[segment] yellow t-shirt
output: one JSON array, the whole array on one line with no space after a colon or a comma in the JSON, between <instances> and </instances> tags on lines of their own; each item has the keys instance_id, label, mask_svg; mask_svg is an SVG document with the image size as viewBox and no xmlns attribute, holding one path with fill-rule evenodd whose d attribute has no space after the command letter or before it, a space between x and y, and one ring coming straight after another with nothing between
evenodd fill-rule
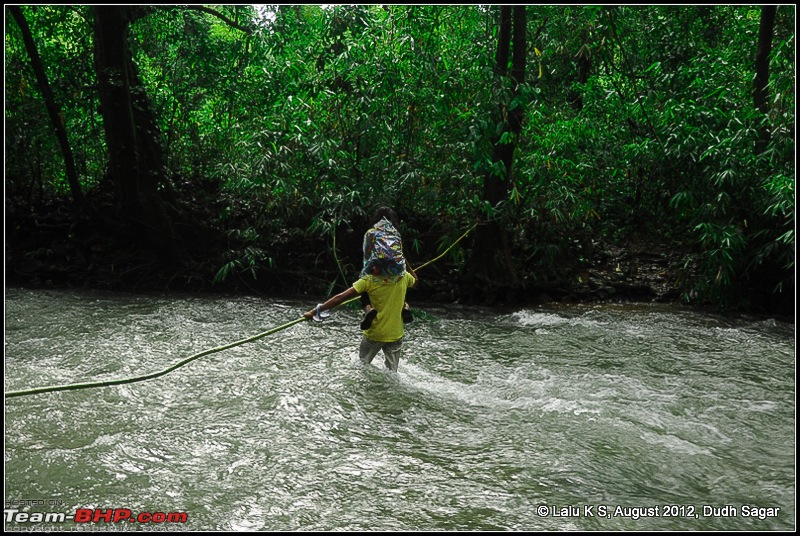
<instances>
[{"instance_id":1,"label":"yellow t-shirt","mask_svg":"<svg viewBox=\"0 0 800 536\"><path fill-rule=\"evenodd\" d=\"M402 309L405 301L406 289L415 285L415 279L407 272L395 282L387 277L365 276L354 283L353 287L359 293L368 292L371 304L379 312L370 327L364 333L367 339L378 342L394 342L403 337Z\"/></svg>"}]
</instances>

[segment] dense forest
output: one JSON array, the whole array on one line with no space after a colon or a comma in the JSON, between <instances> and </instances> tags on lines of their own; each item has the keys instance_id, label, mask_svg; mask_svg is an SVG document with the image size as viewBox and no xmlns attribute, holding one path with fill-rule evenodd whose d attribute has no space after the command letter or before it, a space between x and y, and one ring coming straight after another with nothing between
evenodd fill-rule
<instances>
[{"instance_id":1,"label":"dense forest","mask_svg":"<svg viewBox=\"0 0 800 536\"><path fill-rule=\"evenodd\" d=\"M421 275L425 286L413 298L488 304L629 298L671 300L722 310L794 315L795 6L721 5L634 6L314 5L246 6L5 5L5 176L6 284L235 292L316 297L344 289L361 269L361 239L375 207L388 204L399 213L406 254L412 264L436 257L476 223L476 229Z\"/></svg>"}]
</instances>

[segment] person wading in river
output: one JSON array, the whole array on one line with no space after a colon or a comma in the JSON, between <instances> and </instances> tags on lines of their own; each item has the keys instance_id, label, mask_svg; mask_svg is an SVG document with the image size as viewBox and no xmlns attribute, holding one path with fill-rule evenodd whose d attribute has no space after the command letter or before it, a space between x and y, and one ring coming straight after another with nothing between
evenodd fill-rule
<instances>
[{"instance_id":1,"label":"person wading in river","mask_svg":"<svg viewBox=\"0 0 800 536\"><path fill-rule=\"evenodd\" d=\"M413 269L405 262L402 271L396 264L389 261L382 261L382 269L365 271L352 287L321 304L304 314L304 318L320 320L324 318L323 313L360 294L367 294L370 308L379 313L369 315L362 324L363 335L359 350L359 357L362 363L370 364L379 351L383 350L386 367L396 372L398 368L404 334L403 314L407 289L416 285L419 279ZM388 220L380 219L391 225Z\"/></svg>"}]
</instances>

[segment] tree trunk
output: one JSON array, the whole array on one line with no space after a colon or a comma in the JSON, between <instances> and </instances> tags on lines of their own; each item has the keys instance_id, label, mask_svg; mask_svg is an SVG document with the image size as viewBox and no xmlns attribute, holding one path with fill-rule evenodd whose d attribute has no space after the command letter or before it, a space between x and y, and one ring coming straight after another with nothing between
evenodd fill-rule
<instances>
[{"instance_id":1,"label":"tree trunk","mask_svg":"<svg viewBox=\"0 0 800 536\"><path fill-rule=\"evenodd\" d=\"M95 6L95 60L106 141L109 153L110 173L116 185L121 219L143 246L155 251L163 260L184 264L189 258L173 228L158 190L160 184L167 185L165 168L156 124L146 95L132 62L128 41L128 27L131 15L124 6Z\"/></svg>"},{"instance_id":2,"label":"tree trunk","mask_svg":"<svg viewBox=\"0 0 800 536\"><path fill-rule=\"evenodd\" d=\"M588 28L583 31L583 37L580 49L577 54L578 71L576 80L581 86L585 86L588 81L592 65L590 49L590 41L589 30ZM582 91L575 89L569 89L567 93L568 104L575 110L580 112L583 108L583 96Z\"/></svg>"},{"instance_id":3,"label":"tree trunk","mask_svg":"<svg viewBox=\"0 0 800 536\"><path fill-rule=\"evenodd\" d=\"M498 44L495 59L495 72L501 76L507 76L508 72L508 65L510 50L512 25L512 6L504 5L500 7L500 19L498 25Z\"/></svg>"},{"instance_id":4,"label":"tree trunk","mask_svg":"<svg viewBox=\"0 0 800 536\"><path fill-rule=\"evenodd\" d=\"M59 105L55 101L47 76L25 16L19 6L8 6L14 18L21 30L24 44L31 61L32 67L45 103L48 114L52 123L64 158L66 177L72 194L73 200L79 203L84 200L75 166L74 159Z\"/></svg>"},{"instance_id":5,"label":"tree trunk","mask_svg":"<svg viewBox=\"0 0 800 536\"><path fill-rule=\"evenodd\" d=\"M776 5L762 6L757 51L755 61L755 79L754 102L756 109L765 115L769 112L768 96L769 64L777 6ZM770 133L767 123L760 127L755 150L757 155L764 152L770 140Z\"/></svg>"},{"instance_id":6,"label":"tree trunk","mask_svg":"<svg viewBox=\"0 0 800 536\"><path fill-rule=\"evenodd\" d=\"M507 198L510 191L511 173L516 140L521 131L524 109L518 101L512 108L508 102L501 102L500 108L504 123L501 136L494 139L493 162L502 162L504 173L499 173L493 169L488 172L484 182L484 199L495 205ZM514 83L511 99L512 103L519 94L519 86L523 83L525 74L526 36L526 15L524 6L514 6L513 33L513 52L511 77ZM508 75L507 65L509 44L512 36L511 32L503 31L504 26L510 26L510 21L504 17L511 17L511 6L501 6L501 30L499 34L496 72ZM503 134L510 134L502 144Z\"/></svg>"},{"instance_id":7,"label":"tree trunk","mask_svg":"<svg viewBox=\"0 0 800 536\"><path fill-rule=\"evenodd\" d=\"M509 51L511 56L511 77L513 84L510 102L501 102L499 106L503 123L502 134L493 139L492 161L502 166L494 166L486 173L483 186L483 199L495 207L509 197L516 140L521 131L524 108L516 99L519 94L519 86L524 82L526 62L526 15L525 6L501 6L495 72L500 76L508 76ZM474 294L479 296L484 302L492 303L498 300L512 301L522 286L515 267L511 250L511 239L507 230L498 220L493 220L477 229L471 258L467 268L467 281L472 285Z\"/></svg>"}]
</instances>

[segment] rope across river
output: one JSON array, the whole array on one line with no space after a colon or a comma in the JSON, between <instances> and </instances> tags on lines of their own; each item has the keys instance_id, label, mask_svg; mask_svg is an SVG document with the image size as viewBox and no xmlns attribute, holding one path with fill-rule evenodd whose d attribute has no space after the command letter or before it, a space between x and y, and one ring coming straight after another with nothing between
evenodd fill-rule
<instances>
[{"instance_id":1,"label":"rope across river","mask_svg":"<svg viewBox=\"0 0 800 536\"><path fill-rule=\"evenodd\" d=\"M220 346L202 351L184 359L163 370L133 377L52 386L5 392L4 397L9 398L39 394L51 392L77 390L133 383L157 378L165 375L185 365L202 357L238 346L252 342L286 329L294 325L307 320L304 316L301 317L253 336ZM465 232L437 257L417 267L417 271L437 261L447 254L450 250L469 234L478 224L477 222ZM354 298L340 304L344 305L359 299Z\"/></svg>"}]
</instances>

